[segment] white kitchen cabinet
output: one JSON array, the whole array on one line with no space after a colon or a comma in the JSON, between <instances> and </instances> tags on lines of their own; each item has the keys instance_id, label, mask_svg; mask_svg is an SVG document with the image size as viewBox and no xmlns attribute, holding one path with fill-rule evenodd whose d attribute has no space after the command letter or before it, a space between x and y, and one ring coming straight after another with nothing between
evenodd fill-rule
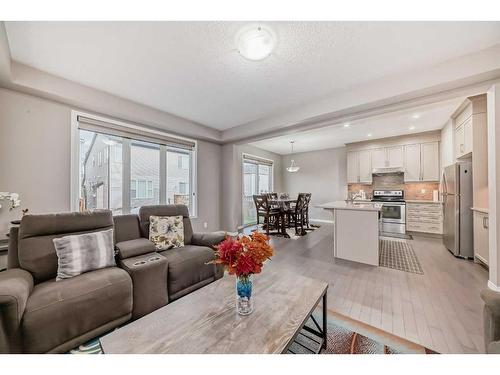
<instances>
[{"instance_id":1,"label":"white kitchen cabinet","mask_svg":"<svg viewBox=\"0 0 500 375\"><path fill-rule=\"evenodd\" d=\"M464 154L466 155L471 153L472 151L473 145L472 147L473 139L473 126L472 128L473 121L472 117L470 117L465 121L463 125L464 139Z\"/></svg>"},{"instance_id":2,"label":"white kitchen cabinet","mask_svg":"<svg viewBox=\"0 0 500 375\"><path fill-rule=\"evenodd\" d=\"M398 167L403 167L404 163L403 152L403 146L392 146L394 147L390 147L386 148L386 166L389 167L393 168Z\"/></svg>"},{"instance_id":3,"label":"white kitchen cabinet","mask_svg":"<svg viewBox=\"0 0 500 375\"><path fill-rule=\"evenodd\" d=\"M371 150L371 157L372 169L378 168L382 168L387 167L386 162L386 149L384 148L377 148L379 149L375 149Z\"/></svg>"},{"instance_id":4,"label":"white kitchen cabinet","mask_svg":"<svg viewBox=\"0 0 500 375\"><path fill-rule=\"evenodd\" d=\"M455 132L455 154L456 158L459 158L465 155L465 132L463 124L462 124L458 126L457 125Z\"/></svg>"},{"instance_id":5,"label":"white kitchen cabinet","mask_svg":"<svg viewBox=\"0 0 500 375\"><path fill-rule=\"evenodd\" d=\"M350 183L358 183L359 181L359 171L358 152L354 151L347 153L347 182Z\"/></svg>"},{"instance_id":6,"label":"white kitchen cabinet","mask_svg":"<svg viewBox=\"0 0 500 375\"><path fill-rule=\"evenodd\" d=\"M359 163L359 182L364 183L371 183L372 181L372 175L371 154L371 150L361 150L363 151L359 151L358 155Z\"/></svg>"},{"instance_id":7,"label":"white kitchen cabinet","mask_svg":"<svg viewBox=\"0 0 500 375\"><path fill-rule=\"evenodd\" d=\"M434 181L439 181L440 176L439 151L439 142L430 142L419 144L405 145L405 182Z\"/></svg>"},{"instance_id":8,"label":"white kitchen cabinet","mask_svg":"<svg viewBox=\"0 0 500 375\"><path fill-rule=\"evenodd\" d=\"M406 207L406 227L407 231L427 233L438 234L442 234L443 221L442 204L433 202L425 202L419 203L411 202L407 202Z\"/></svg>"},{"instance_id":9,"label":"white kitchen cabinet","mask_svg":"<svg viewBox=\"0 0 500 375\"><path fill-rule=\"evenodd\" d=\"M421 181L439 181L440 175L439 156L439 146L438 142L421 143Z\"/></svg>"},{"instance_id":10,"label":"white kitchen cabinet","mask_svg":"<svg viewBox=\"0 0 500 375\"><path fill-rule=\"evenodd\" d=\"M404 178L405 182L411 182L420 181L421 171L421 167L420 156L421 148L420 144L405 145L405 173Z\"/></svg>"},{"instance_id":11,"label":"white kitchen cabinet","mask_svg":"<svg viewBox=\"0 0 500 375\"><path fill-rule=\"evenodd\" d=\"M489 222L488 224L489 217L487 213L475 210L473 214L474 240L474 255L475 259L488 266L489 258L489 228L488 230Z\"/></svg>"}]
</instances>

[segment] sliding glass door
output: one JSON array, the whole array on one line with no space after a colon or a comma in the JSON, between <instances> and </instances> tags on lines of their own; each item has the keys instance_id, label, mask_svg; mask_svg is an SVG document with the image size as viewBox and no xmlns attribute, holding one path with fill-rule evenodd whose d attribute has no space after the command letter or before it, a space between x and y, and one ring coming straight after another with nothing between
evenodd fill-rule
<instances>
[{"instance_id":1,"label":"sliding glass door","mask_svg":"<svg viewBox=\"0 0 500 375\"><path fill-rule=\"evenodd\" d=\"M243 225L248 225L256 223L256 211L253 199L253 195L272 192L273 188L273 162L269 160L259 158L248 155L244 155L242 168L243 174L243 186L242 209L242 219Z\"/></svg>"}]
</instances>

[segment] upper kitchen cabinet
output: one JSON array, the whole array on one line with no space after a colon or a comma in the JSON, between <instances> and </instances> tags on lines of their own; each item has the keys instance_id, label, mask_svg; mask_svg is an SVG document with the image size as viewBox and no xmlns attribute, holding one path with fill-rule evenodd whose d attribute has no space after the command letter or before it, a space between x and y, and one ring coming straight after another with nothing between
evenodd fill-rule
<instances>
[{"instance_id":1,"label":"upper kitchen cabinet","mask_svg":"<svg viewBox=\"0 0 500 375\"><path fill-rule=\"evenodd\" d=\"M359 182L362 183L371 183L372 181L372 174L371 155L371 151L369 150L363 150L359 152L358 156L359 160Z\"/></svg>"},{"instance_id":2,"label":"upper kitchen cabinet","mask_svg":"<svg viewBox=\"0 0 500 375\"><path fill-rule=\"evenodd\" d=\"M473 204L475 208L488 209L488 151L487 128L487 99L485 94L467 98L454 115L453 118L455 128L454 137L454 143L455 157L457 161L472 158L473 190Z\"/></svg>"},{"instance_id":3,"label":"upper kitchen cabinet","mask_svg":"<svg viewBox=\"0 0 500 375\"><path fill-rule=\"evenodd\" d=\"M404 165L403 150L403 146L391 146L393 147L388 147L386 148L387 152L387 167L395 168L396 167L403 167Z\"/></svg>"},{"instance_id":4,"label":"upper kitchen cabinet","mask_svg":"<svg viewBox=\"0 0 500 375\"><path fill-rule=\"evenodd\" d=\"M351 151L347 153L347 183L371 183L372 179L371 150L362 150L358 151Z\"/></svg>"},{"instance_id":5,"label":"upper kitchen cabinet","mask_svg":"<svg viewBox=\"0 0 500 375\"><path fill-rule=\"evenodd\" d=\"M439 142L430 142L421 144L421 181L439 181L440 177L440 168L439 159L440 161Z\"/></svg>"},{"instance_id":6,"label":"upper kitchen cabinet","mask_svg":"<svg viewBox=\"0 0 500 375\"><path fill-rule=\"evenodd\" d=\"M439 142L435 141L436 142L429 142L418 144L405 145L405 182L426 182L439 181L440 176L439 151Z\"/></svg>"},{"instance_id":7,"label":"upper kitchen cabinet","mask_svg":"<svg viewBox=\"0 0 500 375\"><path fill-rule=\"evenodd\" d=\"M405 159L406 161L404 177L405 182L413 182L420 181L421 177L421 144L414 144L410 145L405 145Z\"/></svg>"},{"instance_id":8,"label":"upper kitchen cabinet","mask_svg":"<svg viewBox=\"0 0 500 375\"><path fill-rule=\"evenodd\" d=\"M350 183L358 183L359 181L359 169L358 152L354 151L347 153L347 182Z\"/></svg>"},{"instance_id":9,"label":"upper kitchen cabinet","mask_svg":"<svg viewBox=\"0 0 500 375\"><path fill-rule=\"evenodd\" d=\"M348 183L361 183L368 184L372 183L372 174L374 169L393 168L399 168L404 169L405 182L430 182L439 181L440 175L440 132L426 132L405 136L401 136L349 144L347 156L347 170Z\"/></svg>"},{"instance_id":10,"label":"upper kitchen cabinet","mask_svg":"<svg viewBox=\"0 0 500 375\"><path fill-rule=\"evenodd\" d=\"M372 169L381 168L387 167L386 162L386 149L384 148L378 148L376 149L372 149L371 151L371 155Z\"/></svg>"}]
</instances>

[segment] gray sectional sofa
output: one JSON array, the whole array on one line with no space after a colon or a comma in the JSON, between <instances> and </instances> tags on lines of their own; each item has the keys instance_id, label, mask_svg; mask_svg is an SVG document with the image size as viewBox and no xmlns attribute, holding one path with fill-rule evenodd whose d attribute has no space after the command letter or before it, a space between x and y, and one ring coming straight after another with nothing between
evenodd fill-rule
<instances>
[{"instance_id":1,"label":"gray sectional sofa","mask_svg":"<svg viewBox=\"0 0 500 375\"><path fill-rule=\"evenodd\" d=\"M58 353L65 352L130 320L138 318L223 276L223 270L218 266L205 264L215 256L212 246L224 240L224 232L207 234L193 233L187 207L180 205L166 206L147 206L140 209L139 215L123 215L113 217L110 211L102 211L24 216L19 227L11 229L7 270L0 273L0 353ZM58 261L52 239L66 235L94 232L114 228L117 257L117 266L85 273L67 280L55 282ZM148 239L150 215L169 216L183 215L185 247L158 252Z\"/></svg>"}]
</instances>

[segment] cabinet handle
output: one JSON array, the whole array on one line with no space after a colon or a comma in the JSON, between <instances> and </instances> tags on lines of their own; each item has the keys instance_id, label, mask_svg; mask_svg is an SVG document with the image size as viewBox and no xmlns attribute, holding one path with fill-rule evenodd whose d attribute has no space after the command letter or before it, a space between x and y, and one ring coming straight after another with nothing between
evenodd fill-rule
<instances>
[{"instance_id":1,"label":"cabinet handle","mask_svg":"<svg viewBox=\"0 0 500 375\"><path fill-rule=\"evenodd\" d=\"M486 217L483 217L483 227L484 229L488 229L489 228L488 217L484 216Z\"/></svg>"}]
</instances>

